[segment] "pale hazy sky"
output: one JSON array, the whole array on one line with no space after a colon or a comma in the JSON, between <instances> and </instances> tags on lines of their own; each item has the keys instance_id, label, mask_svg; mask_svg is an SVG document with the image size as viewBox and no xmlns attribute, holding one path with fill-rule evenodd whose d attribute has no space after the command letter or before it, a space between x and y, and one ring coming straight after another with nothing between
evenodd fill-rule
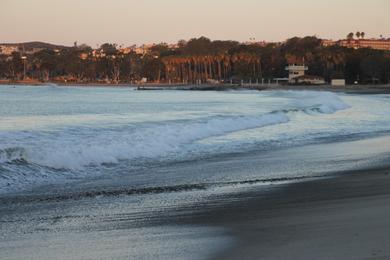
<instances>
[{"instance_id":1,"label":"pale hazy sky","mask_svg":"<svg viewBox=\"0 0 390 260\"><path fill-rule=\"evenodd\" d=\"M60 44L71 45L75 40L79 43L86 43L94 47L105 42L113 42L126 45L155 42L164 42L173 43L180 39L187 39L204 35L212 39L230 39L245 41L254 36L256 40L279 41L294 36L317 35L323 38L330 38L337 39L343 37L349 32L364 31L368 37L377 37L381 34L390 38L390 0L104 0L0 0L0 42L42 41Z\"/></svg>"}]
</instances>

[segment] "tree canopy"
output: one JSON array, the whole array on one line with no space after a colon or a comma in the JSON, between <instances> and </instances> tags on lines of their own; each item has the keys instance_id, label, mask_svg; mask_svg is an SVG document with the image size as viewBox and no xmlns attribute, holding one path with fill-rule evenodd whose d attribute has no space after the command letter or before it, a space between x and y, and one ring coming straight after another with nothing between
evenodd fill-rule
<instances>
[{"instance_id":1,"label":"tree canopy","mask_svg":"<svg viewBox=\"0 0 390 260\"><path fill-rule=\"evenodd\" d=\"M44 81L104 82L119 83L131 83L146 77L150 81L159 82L196 83L212 81L226 82L246 80L258 81L288 76L284 67L288 64L306 64L309 68L309 74L324 77L328 82L333 78L345 77L348 83L352 83L358 80L362 83L388 83L390 79L390 52L369 49L350 49L338 46L323 46L320 39L311 36L301 38L297 37L289 39L285 43L263 44L244 44L234 41L211 40L205 37L194 38L187 41L181 40L174 49L165 43L160 43L149 48L145 53L123 52L116 44L108 43L103 44L96 50L84 45L64 49L57 51L46 49L27 55L27 60L20 59L24 54L16 52L10 56L0 55L0 78L6 79L17 80L22 78L25 64L27 77ZM359 37L364 38L364 33L360 32ZM354 33L350 33L348 37L353 37Z\"/></svg>"}]
</instances>

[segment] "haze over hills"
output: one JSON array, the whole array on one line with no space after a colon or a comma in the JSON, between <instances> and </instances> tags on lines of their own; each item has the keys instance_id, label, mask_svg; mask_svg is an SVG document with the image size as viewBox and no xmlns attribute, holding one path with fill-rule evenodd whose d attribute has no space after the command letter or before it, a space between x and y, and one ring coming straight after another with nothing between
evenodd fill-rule
<instances>
[{"instance_id":1,"label":"haze over hills","mask_svg":"<svg viewBox=\"0 0 390 260\"><path fill-rule=\"evenodd\" d=\"M52 49L50 50L58 49L62 49L71 48L68 46L59 45L43 42L37 41L33 41L31 42L13 43L0 43L0 45L7 46L16 46L20 48L31 49L37 48L44 49Z\"/></svg>"}]
</instances>

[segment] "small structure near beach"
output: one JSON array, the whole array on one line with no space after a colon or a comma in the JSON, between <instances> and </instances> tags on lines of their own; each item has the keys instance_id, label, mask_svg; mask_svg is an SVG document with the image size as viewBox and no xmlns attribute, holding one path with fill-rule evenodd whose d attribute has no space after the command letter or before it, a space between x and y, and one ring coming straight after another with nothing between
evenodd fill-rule
<instances>
[{"instance_id":1,"label":"small structure near beach","mask_svg":"<svg viewBox=\"0 0 390 260\"><path fill-rule=\"evenodd\" d=\"M315 85L320 85L325 84L325 82L324 78L319 76L305 75L305 73L308 69L308 67L304 64L300 65L294 64L290 64L285 68L289 73L289 81L288 79L289 84L294 84Z\"/></svg>"},{"instance_id":2,"label":"small structure near beach","mask_svg":"<svg viewBox=\"0 0 390 260\"><path fill-rule=\"evenodd\" d=\"M304 65L290 64L285 68L289 73L289 82L290 84L294 84L296 83L295 79L297 78L305 75L305 71L309 70L308 69L308 67Z\"/></svg>"},{"instance_id":3,"label":"small structure near beach","mask_svg":"<svg viewBox=\"0 0 390 260\"><path fill-rule=\"evenodd\" d=\"M308 75L304 75L302 76L301 76L294 78L295 84L310 85L321 85L325 84L325 81L323 77L317 76Z\"/></svg>"},{"instance_id":4,"label":"small structure near beach","mask_svg":"<svg viewBox=\"0 0 390 260\"><path fill-rule=\"evenodd\" d=\"M345 79L332 79L331 84L333 86L345 86L346 84L346 83Z\"/></svg>"}]
</instances>

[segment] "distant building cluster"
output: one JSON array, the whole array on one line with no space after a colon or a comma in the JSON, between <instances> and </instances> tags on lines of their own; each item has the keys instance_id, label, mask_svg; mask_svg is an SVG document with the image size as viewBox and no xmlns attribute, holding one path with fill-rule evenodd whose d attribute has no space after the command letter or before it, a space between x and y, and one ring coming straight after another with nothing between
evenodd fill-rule
<instances>
[{"instance_id":1,"label":"distant building cluster","mask_svg":"<svg viewBox=\"0 0 390 260\"><path fill-rule=\"evenodd\" d=\"M151 49L156 46L159 45L154 43L152 44L144 44L140 46L133 45L133 46L125 48L126 49L121 49L122 51L127 51L128 53L132 51L136 53L137 54L144 55L150 53ZM176 49L179 47L178 44L167 44L167 47L170 49ZM127 52L123 52L125 53Z\"/></svg>"},{"instance_id":2,"label":"distant building cluster","mask_svg":"<svg viewBox=\"0 0 390 260\"><path fill-rule=\"evenodd\" d=\"M269 44L280 44L280 42L274 43L275 42L259 41L249 41L242 43L245 45L254 45L264 47L268 45Z\"/></svg>"},{"instance_id":3,"label":"distant building cluster","mask_svg":"<svg viewBox=\"0 0 390 260\"><path fill-rule=\"evenodd\" d=\"M0 44L0 55L11 56L13 52L17 52L21 53L25 55L31 55L44 49L46 49L42 47L38 48L24 48L22 44ZM151 53L152 48L159 44L153 43L151 44L133 45L128 47L124 47L120 46L118 49L119 53L126 54L133 52L138 55L146 55ZM95 58L101 58L107 56L101 48L97 48L92 50L91 55ZM265 47L272 42L260 41L252 41L250 42L243 42L242 45L253 45ZM167 47L172 50L179 48L179 44L176 43L172 44L167 44ZM90 56L87 52L79 54L81 59L86 59ZM61 49L54 49L55 52L59 52ZM80 45L80 49L84 49Z\"/></svg>"},{"instance_id":4,"label":"distant building cluster","mask_svg":"<svg viewBox=\"0 0 390 260\"><path fill-rule=\"evenodd\" d=\"M322 43L323 46L340 46L344 47L357 49L364 48L369 48L379 50L385 50L389 51L390 49L390 39L345 39L336 41L330 40L323 40Z\"/></svg>"},{"instance_id":5,"label":"distant building cluster","mask_svg":"<svg viewBox=\"0 0 390 260\"><path fill-rule=\"evenodd\" d=\"M322 45L327 47L330 46L340 46L344 47L357 49L362 48L368 48L380 50L390 51L390 39L357 39L349 38L351 39L332 40L322 39ZM0 54L2 55L11 56L15 52L23 53L25 55L30 55L45 49L44 47L36 47L24 48L23 44L0 44ZM118 48L120 53L127 54L133 52L139 55L143 55L150 54L152 48L158 44L153 43L153 44L134 45L127 47L122 47ZM242 42L243 45L253 45L265 47L269 44L275 44L277 45L282 43L269 42L265 41L253 41ZM92 50L92 56L96 58L103 57L106 55L101 49L97 48ZM175 49L180 46L177 44L168 44L168 49ZM81 55L83 60L87 58L87 54ZM54 51L59 52L59 49L54 49Z\"/></svg>"},{"instance_id":6,"label":"distant building cluster","mask_svg":"<svg viewBox=\"0 0 390 260\"><path fill-rule=\"evenodd\" d=\"M0 45L0 52L1 54L9 56L12 55L13 52L17 52L19 50L18 46L10 45Z\"/></svg>"},{"instance_id":7,"label":"distant building cluster","mask_svg":"<svg viewBox=\"0 0 390 260\"><path fill-rule=\"evenodd\" d=\"M159 44L152 43L154 44L144 44L139 46L135 45L134 45L127 47L120 47L118 48L118 52L122 54L128 54L132 52L133 52L138 55L143 55L150 54L153 47L157 46ZM96 58L98 58L106 56L106 55L102 49L99 48L97 49L92 50L92 56ZM178 48L178 44L169 44L167 45L169 49L174 49Z\"/></svg>"},{"instance_id":8,"label":"distant building cluster","mask_svg":"<svg viewBox=\"0 0 390 260\"><path fill-rule=\"evenodd\" d=\"M26 49L22 46L19 44L0 44L0 54L3 55L10 56L13 54L11 53L17 52L22 53L26 55L31 55L44 49L46 48L30 48Z\"/></svg>"}]
</instances>

